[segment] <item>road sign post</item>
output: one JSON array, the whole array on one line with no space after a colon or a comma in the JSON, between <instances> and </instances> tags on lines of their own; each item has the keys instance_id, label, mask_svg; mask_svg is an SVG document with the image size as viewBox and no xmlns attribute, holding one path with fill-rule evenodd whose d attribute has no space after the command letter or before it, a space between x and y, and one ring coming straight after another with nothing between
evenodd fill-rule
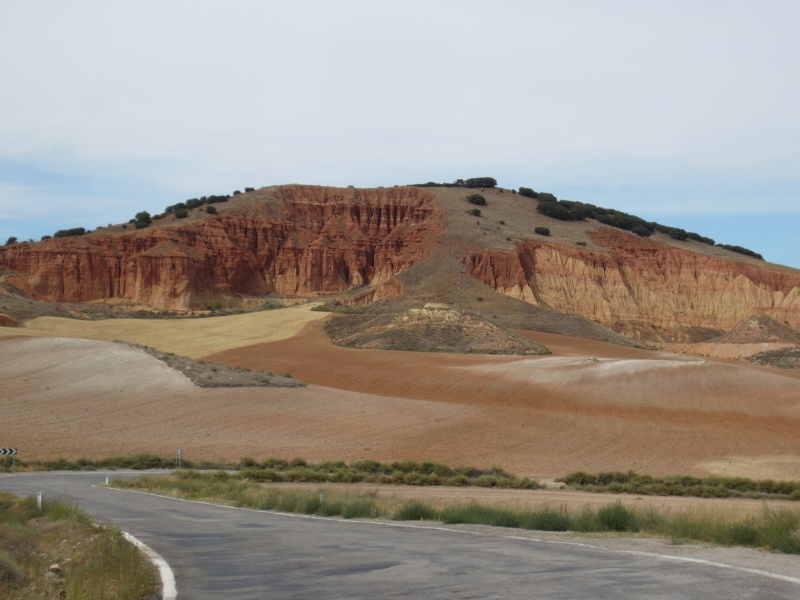
<instances>
[{"instance_id":1,"label":"road sign post","mask_svg":"<svg viewBox=\"0 0 800 600\"><path fill-rule=\"evenodd\" d=\"M182 467L181 466L182 449L178 447L176 454L176 467L178 468Z\"/></svg>"},{"instance_id":2,"label":"road sign post","mask_svg":"<svg viewBox=\"0 0 800 600\"><path fill-rule=\"evenodd\" d=\"M15 465L15 456L17 453L17 449L15 448L0 448L0 456L6 456L10 455L12 458L12 467L16 466Z\"/></svg>"}]
</instances>

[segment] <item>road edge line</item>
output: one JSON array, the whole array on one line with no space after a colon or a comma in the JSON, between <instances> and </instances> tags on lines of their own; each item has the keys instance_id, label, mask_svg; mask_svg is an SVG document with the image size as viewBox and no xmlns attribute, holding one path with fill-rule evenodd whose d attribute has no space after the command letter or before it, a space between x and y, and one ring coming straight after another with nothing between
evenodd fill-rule
<instances>
[{"instance_id":1,"label":"road edge line","mask_svg":"<svg viewBox=\"0 0 800 600\"><path fill-rule=\"evenodd\" d=\"M159 571L162 587L162 600L174 600L178 597L174 573L169 565L158 553L129 533L122 531L124 538L143 552Z\"/></svg>"}]
</instances>

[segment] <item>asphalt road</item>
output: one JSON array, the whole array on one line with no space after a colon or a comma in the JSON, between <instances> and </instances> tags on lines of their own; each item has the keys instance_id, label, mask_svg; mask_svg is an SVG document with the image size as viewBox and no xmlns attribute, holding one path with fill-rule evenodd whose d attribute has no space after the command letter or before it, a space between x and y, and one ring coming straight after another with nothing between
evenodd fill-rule
<instances>
[{"instance_id":1,"label":"asphalt road","mask_svg":"<svg viewBox=\"0 0 800 600\"><path fill-rule=\"evenodd\" d=\"M179 598L194 600L212 599L325 598L450 598L625 599L742 598L797 599L800 595L800 559L794 581L784 581L761 573L653 555L630 553L578 544L562 544L515 537L514 531L501 529L479 534L391 524L306 517L229 508L104 488L105 472L86 473L33 473L0 476L0 490L28 496L40 491L46 497L64 497L74 500L100 520L111 522L140 539L167 560L175 574Z\"/></svg>"}]
</instances>

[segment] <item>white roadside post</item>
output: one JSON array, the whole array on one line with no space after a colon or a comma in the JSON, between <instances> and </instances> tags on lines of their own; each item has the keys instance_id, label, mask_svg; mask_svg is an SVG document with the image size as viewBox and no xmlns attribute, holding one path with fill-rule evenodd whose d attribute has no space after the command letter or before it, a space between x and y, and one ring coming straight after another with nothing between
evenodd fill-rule
<instances>
[{"instance_id":1,"label":"white roadside post","mask_svg":"<svg viewBox=\"0 0 800 600\"><path fill-rule=\"evenodd\" d=\"M37 509L40 510L41 510L42 506L42 492L37 492Z\"/></svg>"},{"instance_id":2,"label":"white roadside post","mask_svg":"<svg viewBox=\"0 0 800 600\"><path fill-rule=\"evenodd\" d=\"M182 450L181 448L177 448L176 459L176 466L177 468L181 468L181 464Z\"/></svg>"}]
</instances>

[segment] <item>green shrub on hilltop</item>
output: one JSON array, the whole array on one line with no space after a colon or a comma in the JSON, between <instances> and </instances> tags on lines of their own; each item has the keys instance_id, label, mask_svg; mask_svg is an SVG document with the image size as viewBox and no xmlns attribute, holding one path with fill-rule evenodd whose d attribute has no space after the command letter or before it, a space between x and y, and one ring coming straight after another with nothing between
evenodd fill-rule
<instances>
[{"instance_id":1,"label":"green shrub on hilltop","mask_svg":"<svg viewBox=\"0 0 800 600\"><path fill-rule=\"evenodd\" d=\"M480 194L469 194L466 198L469 203L480 206L486 206L487 204L485 197Z\"/></svg>"},{"instance_id":2,"label":"green shrub on hilltop","mask_svg":"<svg viewBox=\"0 0 800 600\"><path fill-rule=\"evenodd\" d=\"M146 211L141 211L135 215L134 224L136 229L141 229L149 227L152 223L152 219L150 213Z\"/></svg>"},{"instance_id":3,"label":"green shrub on hilltop","mask_svg":"<svg viewBox=\"0 0 800 600\"><path fill-rule=\"evenodd\" d=\"M58 238L63 237L81 236L87 234L87 229L81 227L63 230L59 230L55 232L54 237Z\"/></svg>"},{"instance_id":4,"label":"green shrub on hilltop","mask_svg":"<svg viewBox=\"0 0 800 600\"><path fill-rule=\"evenodd\" d=\"M724 244L718 244L715 246L734 252L761 260L765 260L762 255L746 248L740 246Z\"/></svg>"}]
</instances>

